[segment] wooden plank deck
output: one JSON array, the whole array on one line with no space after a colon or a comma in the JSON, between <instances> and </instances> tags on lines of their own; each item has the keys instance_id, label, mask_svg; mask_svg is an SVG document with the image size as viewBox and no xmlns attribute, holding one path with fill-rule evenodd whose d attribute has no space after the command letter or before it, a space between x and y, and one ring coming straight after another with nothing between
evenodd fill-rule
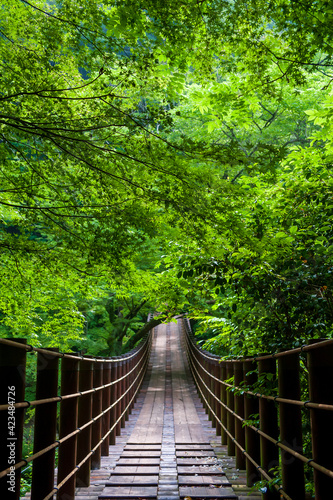
<instances>
[{"instance_id":1,"label":"wooden plank deck","mask_svg":"<svg viewBox=\"0 0 333 500\"><path fill-rule=\"evenodd\" d=\"M153 358L153 367L144 403L136 423L129 440L129 443L138 444L162 444L163 418L163 412L165 396L165 367L166 337L165 333L166 329L166 325L161 325L160 329L155 336L152 356Z\"/></svg>"}]
</instances>

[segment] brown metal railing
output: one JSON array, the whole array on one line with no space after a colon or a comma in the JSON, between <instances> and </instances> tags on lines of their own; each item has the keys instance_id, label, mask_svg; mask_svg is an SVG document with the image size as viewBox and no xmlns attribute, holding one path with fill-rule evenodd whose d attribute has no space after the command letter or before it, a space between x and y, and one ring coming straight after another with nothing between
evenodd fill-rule
<instances>
[{"instance_id":1,"label":"brown metal railing","mask_svg":"<svg viewBox=\"0 0 333 500\"><path fill-rule=\"evenodd\" d=\"M333 489L333 388L333 340L322 341L296 349L248 359L226 360L201 349L195 343L188 320L184 320L185 342L190 368L198 390L207 412L223 444L228 446L228 454L236 456L236 468L246 469L248 487L261 480L270 482L273 478L271 470L277 467L281 468L282 476L282 486L274 485L273 489L267 489L263 496L265 500L281 499L302 500L306 499L304 464L313 469L313 478L316 500L326 500L331 497ZM311 425L311 431L307 437L311 442L312 457L305 456L303 449L305 434L302 429L307 419ZM310 400L305 401L301 400L301 378L300 361L301 355L304 367L302 385L306 384L305 392ZM308 414L302 416L302 410Z\"/></svg>"},{"instance_id":2,"label":"brown metal railing","mask_svg":"<svg viewBox=\"0 0 333 500\"><path fill-rule=\"evenodd\" d=\"M55 349L47 349L35 348L27 344L25 339L0 339L0 498L19 500L21 469L32 462L32 475L31 500L47 500L55 497L59 500L67 500L75 497L75 487L90 486L90 471L100 467L101 457L109 454L109 444L114 444L131 411L147 369L151 349L152 333L150 332L144 341L132 351L122 356L107 358L100 358L62 353ZM37 353L37 364L36 399L32 401L24 401L26 365L26 354L33 351ZM27 407L35 407L34 440L33 454L22 460L24 412ZM58 463L57 486L54 488L56 457L56 450L58 450ZM60 395L58 394L59 376L60 380Z\"/></svg>"}]
</instances>

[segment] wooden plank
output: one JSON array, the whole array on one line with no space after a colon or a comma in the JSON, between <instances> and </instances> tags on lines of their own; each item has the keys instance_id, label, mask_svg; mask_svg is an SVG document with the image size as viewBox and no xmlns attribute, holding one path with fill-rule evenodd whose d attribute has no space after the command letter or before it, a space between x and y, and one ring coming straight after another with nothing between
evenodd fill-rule
<instances>
[{"instance_id":1,"label":"wooden plank","mask_svg":"<svg viewBox=\"0 0 333 500\"><path fill-rule=\"evenodd\" d=\"M99 495L98 499L107 499L126 498L130 499L143 498L157 498L157 487L148 487L132 486L127 487L106 487L102 494Z\"/></svg>"},{"instance_id":2,"label":"wooden plank","mask_svg":"<svg viewBox=\"0 0 333 500\"><path fill-rule=\"evenodd\" d=\"M179 490L180 498L188 497L195 498L205 498L203 499L212 498L222 498L229 499L238 500L238 498L233 492L232 488L218 488L196 487L180 487Z\"/></svg>"},{"instance_id":3,"label":"wooden plank","mask_svg":"<svg viewBox=\"0 0 333 500\"><path fill-rule=\"evenodd\" d=\"M131 475L113 476L112 474L110 478L105 484L106 487L113 486L127 486L131 485L140 486L152 486L158 484L158 475L149 475L145 476L139 475Z\"/></svg>"},{"instance_id":4,"label":"wooden plank","mask_svg":"<svg viewBox=\"0 0 333 500\"><path fill-rule=\"evenodd\" d=\"M146 457L151 458L160 457L161 453L161 451L157 450L148 451L130 450L126 450L122 453L121 457L124 458L141 458Z\"/></svg>"},{"instance_id":5,"label":"wooden plank","mask_svg":"<svg viewBox=\"0 0 333 500\"><path fill-rule=\"evenodd\" d=\"M112 477L115 475L145 475L158 474L159 472L159 466L117 466L112 472Z\"/></svg>"},{"instance_id":6,"label":"wooden plank","mask_svg":"<svg viewBox=\"0 0 333 500\"><path fill-rule=\"evenodd\" d=\"M191 474L207 474L209 475L214 474L225 475L225 473L222 468L222 467L215 465L209 465L203 466L194 465L190 466L179 466L177 467L178 473L179 475L184 474L188 475Z\"/></svg>"},{"instance_id":7,"label":"wooden plank","mask_svg":"<svg viewBox=\"0 0 333 500\"><path fill-rule=\"evenodd\" d=\"M161 445L159 444L147 444L145 443L141 444L137 444L127 443L124 448L124 451L129 450L137 450L141 451L154 450L161 450Z\"/></svg>"},{"instance_id":8,"label":"wooden plank","mask_svg":"<svg viewBox=\"0 0 333 500\"><path fill-rule=\"evenodd\" d=\"M207 466L215 464L217 460L215 457L201 458L194 458L188 457L190 458L177 458L177 464L180 465L184 465L188 466L193 465L207 465Z\"/></svg>"},{"instance_id":9,"label":"wooden plank","mask_svg":"<svg viewBox=\"0 0 333 500\"><path fill-rule=\"evenodd\" d=\"M176 444L176 450L213 450L212 446L209 444Z\"/></svg>"},{"instance_id":10,"label":"wooden plank","mask_svg":"<svg viewBox=\"0 0 333 500\"><path fill-rule=\"evenodd\" d=\"M215 455L214 451L212 450L203 450L205 451L197 450L176 450L176 456L179 457L185 458L186 457L214 457Z\"/></svg>"},{"instance_id":11,"label":"wooden plank","mask_svg":"<svg viewBox=\"0 0 333 500\"><path fill-rule=\"evenodd\" d=\"M125 459L120 458L116 465L118 466L121 465L149 465L159 465L160 463L159 459L155 458L150 459L148 458L140 458L136 459L130 458L123 458Z\"/></svg>"},{"instance_id":12,"label":"wooden plank","mask_svg":"<svg viewBox=\"0 0 333 500\"><path fill-rule=\"evenodd\" d=\"M221 476L205 475L197 474L195 475L179 475L178 478L179 485L190 485L188 486L197 485L201 486L210 485L218 485L231 486L229 480L225 476Z\"/></svg>"}]
</instances>

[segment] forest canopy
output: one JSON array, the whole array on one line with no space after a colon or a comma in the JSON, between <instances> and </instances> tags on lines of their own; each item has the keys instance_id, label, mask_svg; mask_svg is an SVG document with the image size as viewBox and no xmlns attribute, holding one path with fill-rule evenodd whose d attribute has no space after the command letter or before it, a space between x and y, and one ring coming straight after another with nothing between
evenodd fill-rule
<instances>
[{"instance_id":1,"label":"forest canopy","mask_svg":"<svg viewBox=\"0 0 333 500\"><path fill-rule=\"evenodd\" d=\"M333 86L332 8L329 1L249 0L128 1L45 1L6 0L1 3L0 217L1 233L0 329L3 336L27 337L32 344L110 355L132 347L146 332L148 311L159 311L156 323L187 312L206 346L220 354L236 356L296 346L318 337L332 337L332 240Z\"/></svg>"}]
</instances>

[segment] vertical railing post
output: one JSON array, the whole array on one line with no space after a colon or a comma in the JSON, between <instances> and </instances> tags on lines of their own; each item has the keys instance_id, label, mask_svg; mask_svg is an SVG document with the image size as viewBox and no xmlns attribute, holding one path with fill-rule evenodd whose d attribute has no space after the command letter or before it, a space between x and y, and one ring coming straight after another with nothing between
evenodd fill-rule
<instances>
[{"instance_id":1,"label":"vertical railing post","mask_svg":"<svg viewBox=\"0 0 333 500\"><path fill-rule=\"evenodd\" d=\"M276 405L274 401L263 398L260 398L259 403L259 408L260 430L274 439L279 440L279 435L278 422ZM261 466L267 473L273 468L279 465L279 450L277 446L263 436L260 436ZM262 359L258 361L258 371L259 375L272 374L276 380L276 362L274 358L269 358L267 359ZM275 489L267 489L263 496L263 500L273 500L281 498L279 492Z\"/></svg>"},{"instance_id":2,"label":"vertical railing post","mask_svg":"<svg viewBox=\"0 0 333 500\"><path fill-rule=\"evenodd\" d=\"M151 350L150 343L148 343L147 346L147 351L144 352L146 353L142 353L138 354L137 362L140 360L137 371L136 370L135 376L141 370L142 366L143 368L144 373L146 373L148 369L149 365L150 355ZM136 388L139 387L141 388L143 381L140 382L140 378L136 383Z\"/></svg>"},{"instance_id":3,"label":"vertical railing post","mask_svg":"<svg viewBox=\"0 0 333 500\"><path fill-rule=\"evenodd\" d=\"M210 383L209 378L207 371L209 371L208 361L206 357L201 353L201 359L203 367L203 380L205 384L203 387L204 394L206 399L207 403L204 403L207 415L208 415L208 420L210 421L212 420L212 416L210 408L210 395L208 391L207 387L210 387Z\"/></svg>"},{"instance_id":4,"label":"vertical railing post","mask_svg":"<svg viewBox=\"0 0 333 500\"><path fill-rule=\"evenodd\" d=\"M210 394L208 389L209 389L211 384L209 383L211 382L210 378L211 377L207 374L210 373L210 368L211 370L209 359L208 359L204 356L203 355L205 370L206 370L205 375L206 393L207 404L207 408L208 418L211 423L212 421L211 403L212 398Z\"/></svg>"},{"instance_id":5,"label":"vertical railing post","mask_svg":"<svg viewBox=\"0 0 333 500\"><path fill-rule=\"evenodd\" d=\"M190 350L191 349L195 359L195 362L198 373L198 386L200 387L201 391L199 391L199 397L202 404L205 410L206 410L206 403L205 405L203 394L204 394L203 381L203 370L201 366L203 362L201 354L199 350L194 348L191 344L190 346Z\"/></svg>"},{"instance_id":6,"label":"vertical railing post","mask_svg":"<svg viewBox=\"0 0 333 500\"><path fill-rule=\"evenodd\" d=\"M199 349L197 351L196 349L197 357L197 358L199 377L198 383L201 389L201 396L200 396L202 404L206 414L207 414L207 405L205 400L206 392L204 385L205 378L204 369L204 361L201 353Z\"/></svg>"},{"instance_id":7,"label":"vertical railing post","mask_svg":"<svg viewBox=\"0 0 333 500\"><path fill-rule=\"evenodd\" d=\"M128 416L132 414L133 400L131 403L131 400L133 396L135 388L132 387L129 391L128 399L128 403L130 404L128 411ZM130 371L134 368L137 358L137 354L134 354L129 361L129 371ZM133 373L131 373L131 375L129 377L129 387L130 387L134 380L134 378L135 378Z\"/></svg>"},{"instance_id":8,"label":"vertical railing post","mask_svg":"<svg viewBox=\"0 0 333 500\"><path fill-rule=\"evenodd\" d=\"M309 388L309 397L311 402L333 405L333 344L312 348L308 352ZM318 409L310 409L313 460L322 466L333 471L333 435L332 414L331 412ZM316 500L327 500L329 492L332 492L332 479L314 468L314 474L315 496Z\"/></svg>"},{"instance_id":9,"label":"vertical railing post","mask_svg":"<svg viewBox=\"0 0 333 500\"><path fill-rule=\"evenodd\" d=\"M110 405L114 404L116 402L117 398L117 383L115 383L111 386L110 399ZM111 410L110 417L110 426L112 427L115 423L117 419L117 405L114 405ZM112 361L111 366L111 381L114 382L117 380L117 363L116 361ZM109 438L109 444L113 446L116 442L116 426L111 432Z\"/></svg>"},{"instance_id":10,"label":"vertical railing post","mask_svg":"<svg viewBox=\"0 0 333 500\"><path fill-rule=\"evenodd\" d=\"M196 365L198 372L198 377L197 375L198 381L198 385L201 390L200 391L200 399L204 409L206 412L206 404L204 400L205 388L204 390L203 381L203 377L204 377L202 365L203 360L202 359L200 351L196 349L193 349L193 353L195 354Z\"/></svg>"},{"instance_id":11,"label":"vertical railing post","mask_svg":"<svg viewBox=\"0 0 333 500\"><path fill-rule=\"evenodd\" d=\"M186 333L184 333L184 341L186 350L186 354L190 370L193 376L194 372L194 367L193 369L194 364L193 355L190 349L189 340L187 337Z\"/></svg>"},{"instance_id":12,"label":"vertical railing post","mask_svg":"<svg viewBox=\"0 0 333 500\"><path fill-rule=\"evenodd\" d=\"M191 373L193 373L192 374L194 378L195 371L194 367L196 367L197 369L196 360L196 354L193 350L192 352L192 347L190 343L190 341L188 337L185 332L185 342L187 353L187 357ZM195 384L197 388L197 386L196 379L195 380ZM199 392L198 390L198 394L199 396Z\"/></svg>"},{"instance_id":13,"label":"vertical railing post","mask_svg":"<svg viewBox=\"0 0 333 500\"><path fill-rule=\"evenodd\" d=\"M121 428L125 428L125 416L124 411L126 402L126 398L122 397L120 404L122 417L121 418ZM121 356L120 362L121 368L121 377L125 377L126 373L126 363L123 358L125 356ZM123 378L120 383L121 387L121 396L123 396L125 392L126 388L126 379L127 378Z\"/></svg>"},{"instance_id":14,"label":"vertical railing post","mask_svg":"<svg viewBox=\"0 0 333 500\"><path fill-rule=\"evenodd\" d=\"M91 451L91 446L92 426L90 425L81 430L78 436L77 445L77 461L79 465ZM80 361L79 384L79 390L82 392L92 389L93 385L93 362L82 360ZM78 426L79 428L88 422L92 420L92 394L90 393L80 397L79 401L78 418ZM90 484L90 479L91 457L81 465L81 466L77 473L76 482L76 486L81 487L88 487Z\"/></svg>"},{"instance_id":15,"label":"vertical railing post","mask_svg":"<svg viewBox=\"0 0 333 500\"><path fill-rule=\"evenodd\" d=\"M117 355L117 399L118 401L121 396L122 392L122 381L118 380L122 377L122 370L121 357ZM121 413L121 409L122 405L121 400L117 402L116 407L116 422L119 418L119 420L116 427L116 434L118 437L121 433L121 423L120 419Z\"/></svg>"},{"instance_id":16,"label":"vertical railing post","mask_svg":"<svg viewBox=\"0 0 333 500\"><path fill-rule=\"evenodd\" d=\"M103 385L108 385L111 381L111 362L106 361L103 366ZM102 419L102 436L105 436L110 428L110 418L111 414L110 410L105 413ZM103 411L107 410L111 403L111 387L106 387L103 391ZM101 448L101 452L102 456L109 456L109 437L103 440Z\"/></svg>"},{"instance_id":17,"label":"vertical railing post","mask_svg":"<svg viewBox=\"0 0 333 500\"><path fill-rule=\"evenodd\" d=\"M213 397L215 385L215 382L211 375L214 374L215 365L215 361L212 357L207 360L208 361L207 366L207 371L208 371L210 375L207 375L208 379L208 384L207 384L211 392L208 393L209 397L209 403L211 408L210 415L210 419L212 423L212 427L216 429L216 419L214 415L215 409L215 398Z\"/></svg>"},{"instance_id":18,"label":"vertical railing post","mask_svg":"<svg viewBox=\"0 0 333 500\"><path fill-rule=\"evenodd\" d=\"M208 414L207 405L205 398L207 399L207 393L206 389L204 385L206 381L206 378L204 370L205 368L205 361L200 349L198 349L198 358L200 365L199 371L201 378L200 376L202 395L203 395L202 399L202 403L206 414Z\"/></svg>"},{"instance_id":19,"label":"vertical railing post","mask_svg":"<svg viewBox=\"0 0 333 500\"><path fill-rule=\"evenodd\" d=\"M283 444L291 448L298 453L303 454L302 437L302 422L301 407L286 403L280 403L279 410L280 439ZM278 375L279 397L294 400L301 400L299 354L292 354L287 356L279 357L278 364ZM304 500L305 496L304 471L304 464L283 449L281 451L282 477L282 486L284 491L294 500Z\"/></svg>"},{"instance_id":20,"label":"vertical railing post","mask_svg":"<svg viewBox=\"0 0 333 500\"><path fill-rule=\"evenodd\" d=\"M22 457L23 425L24 423L24 408L13 408L13 404L24 401L25 397L26 349L0 344L0 404L9 404L9 409L0 411L0 449L3 451L0 454L0 471L13 467L7 475L0 479L0 498L11 500L19 500L20 496L20 487L21 469L14 470L14 464L20 461ZM10 339L19 344L26 344L26 339L17 339Z\"/></svg>"},{"instance_id":21,"label":"vertical railing post","mask_svg":"<svg viewBox=\"0 0 333 500\"><path fill-rule=\"evenodd\" d=\"M227 437L228 455L235 455L235 444L233 439L235 436L235 417L229 410L227 413L227 428L233 437L232 439L229 435ZM230 410L234 412L234 393L229 386L227 389L227 405ZM226 371L227 371L226 375L228 380L234 376L233 363L229 361L226 366L227 366Z\"/></svg>"},{"instance_id":22,"label":"vertical railing post","mask_svg":"<svg viewBox=\"0 0 333 500\"><path fill-rule=\"evenodd\" d=\"M196 385L201 403L203 400L201 393L199 390L199 387L201 390L201 381L200 383L201 369L199 363L199 358L197 350L193 349L193 345L189 344L189 349L191 353L190 356L191 356L193 369L196 376ZM195 371L194 367L196 368L197 372Z\"/></svg>"},{"instance_id":23,"label":"vertical railing post","mask_svg":"<svg viewBox=\"0 0 333 500\"><path fill-rule=\"evenodd\" d=\"M50 402L36 406L35 413L34 436L34 441L33 454L37 453L55 442L56 438L57 420L57 402ZM53 490L54 486L55 452L55 447L47 452L38 457L33 461L31 497L32 500L42 500ZM58 393L58 357L48 353L38 353L37 364L36 400L56 397ZM53 348L47 350L57 352L58 349Z\"/></svg>"},{"instance_id":24,"label":"vertical railing post","mask_svg":"<svg viewBox=\"0 0 333 500\"><path fill-rule=\"evenodd\" d=\"M127 409L125 413L125 421L128 421L129 417L129 410L128 406L130 399L130 395L128 390L130 386L130 377L128 374L130 370L130 359L127 359L125 362L125 372L127 376L126 375L125 384L125 391L127 391L127 393L124 399L125 401L125 405L124 405Z\"/></svg>"},{"instance_id":25,"label":"vertical railing post","mask_svg":"<svg viewBox=\"0 0 333 500\"><path fill-rule=\"evenodd\" d=\"M59 445L58 460L58 485L71 472L76 468L76 457L77 435L76 434ZM59 436L60 440L73 432L77 429L78 413L78 397L63 399L60 404L60 427ZM77 393L79 388L79 359L68 358L64 357L61 361L61 396ZM75 474L66 481L63 486L59 488L57 495L57 500L66 500L75 496Z\"/></svg>"},{"instance_id":26,"label":"vertical railing post","mask_svg":"<svg viewBox=\"0 0 333 500\"><path fill-rule=\"evenodd\" d=\"M136 377L144 363L141 364L141 356L139 353L136 357L135 362L136 365L138 362L138 366L137 368L133 374L133 378L137 378ZM137 380L137 381L133 389L133 392L136 391L137 386L141 385L140 384L140 380ZM138 395L137 393L134 400L132 405L134 408L134 405L137 400ZM149 359L149 351L150 353L149 345L147 345L147 356ZM146 364L146 370L148 367L148 360Z\"/></svg>"},{"instance_id":27,"label":"vertical railing post","mask_svg":"<svg viewBox=\"0 0 333 500\"><path fill-rule=\"evenodd\" d=\"M129 415L131 415L133 406L134 404L134 400L132 400L134 394L135 388L136 387L132 387L129 392L129 400L130 404L129 409ZM136 354L131 358L129 366L129 370L132 370L134 367L138 359L139 360L141 358ZM131 386L135 378L135 376L134 372L132 372L129 378L129 386Z\"/></svg>"},{"instance_id":28,"label":"vertical railing post","mask_svg":"<svg viewBox=\"0 0 333 500\"><path fill-rule=\"evenodd\" d=\"M235 437L237 442L241 445L244 450L245 447L245 430L243 426L243 422L239 419L235 418ZM244 399L243 395L236 390L234 397L234 403L235 413L244 420ZM236 361L234 364L234 380L235 386L240 386L243 381L243 369L242 362ZM246 463L245 457L243 453L237 445L236 447L236 467L239 469L245 469Z\"/></svg>"},{"instance_id":29,"label":"vertical railing post","mask_svg":"<svg viewBox=\"0 0 333 500\"><path fill-rule=\"evenodd\" d=\"M218 420L221 420L221 413L220 394L220 390L221 384L216 380L214 382L214 393L218 400L215 400L215 410L217 418L216 421L216 434L217 436L221 436L221 425ZM216 378L217 379L220 380L220 364L218 359L217 358L214 365L214 369L213 373Z\"/></svg>"},{"instance_id":30,"label":"vertical railing post","mask_svg":"<svg viewBox=\"0 0 333 500\"><path fill-rule=\"evenodd\" d=\"M224 426L227 427L227 416L228 412L225 406L222 406L227 404L227 390L225 385L224 384L220 384L220 398L223 405L221 405L221 420ZM226 366L226 362L222 361L220 365L220 379L224 382L227 378ZM227 444L227 434L224 428L222 426L221 431L221 442L222 446Z\"/></svg>"},{"instance_id":31,"label":"vertical railing post","mask_svg":"<svg viewBox=\"0 0 333 500\"><path fill-rule=\"evenodd\" d=\"M256 431L245 425L245 447L246 451L259 466L260 464L260 441L259 436ZM256 368L255 362L249 360L243 361L243 370L245 386L251 390L257 379ZM244 395L244 416L245 420L253 420L253 415L257 415L259 412L259 404L258 399L250 395ZM246 462L247 486L252 487L254 483L260 481L261 476L256 467L247 457Z\"/></svg>"},{"instance_id":32,"label":"vertical railing post","mask_svg":"<svg viewBox=\"0 0 333 500\"><path fill-rule=\"evenodd\" d=\"M139 354L137 354L134 361L133 366L133 367L138 364L137 368L136 369L133 373L133 380L135 379L137 375L141 368L140 359L141 359L141 355ZM149 348L149 342L147 345L147 360L145 373L148 368L149 356L150 349ZM133 395L136 390L137 386L141 385L140 384L140 381L139 378L133 387ZM137 399L137 393L132 404L132 408L134 408L134 405Z\"/></svg>"},{"instance_id":33,"label":"vertical railing post","mask_svg":"<svg viewBox=\"0 0 333 500\"><path fill-rule=\"evenodd\" d=\"M92 417L95 418L102 413L103 392L102 390L98 390L93 394L92 413ZM92 434L91 449L95 448L98 444L101 438L102 423L102 419L100 416L92 425ZM94 365L93 376L93 387L96 388L103 386L103 363L95 361ZM93 454L91 460L91 469L99 469L101 461L101 446L100 444Z\"/></svg>"}]
</instances>

